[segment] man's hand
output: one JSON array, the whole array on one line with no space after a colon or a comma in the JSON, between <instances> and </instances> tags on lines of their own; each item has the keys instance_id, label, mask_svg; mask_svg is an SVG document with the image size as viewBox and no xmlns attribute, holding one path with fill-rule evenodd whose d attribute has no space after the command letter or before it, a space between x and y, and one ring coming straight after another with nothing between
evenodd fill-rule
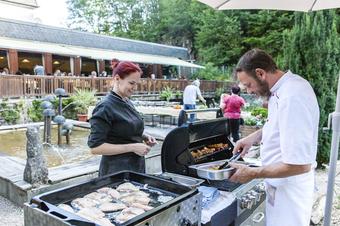
<instances>
[{"instance_id":1,"label":"man's hand","mask_svg":"<svg viewBox=\"0 0 340 226\"><path fill-rule=\"evenodd\" d=\"M233 154L235 154L239 152L241 152L241 157L245 157L243 156L246 155L251 147L256 143L260 142L262 135L262 130L258 130L244 138L241 139L237 141L235 145L233 150Z\"/></svg>"},{"instance_id":2,"label":"man's hand","mask_svg":"<svg viewBox=\"0 0 340 226\"><path fill-rule=\"evenodd\" d=\"M250 181L255 178L256 178L256 169L254 168L249 167L243 164L231 163L230 162L230 167L236 169L236 171L229 179L230 181L240 183L246 183Z\"/></svg>"},{"instance_id":3,"label":"man's hand","mask_svg":"<svg viewBox=\"0 0 340 226\"><path fill-rule=\"evenodd\" d=\"M233 154L235 154L239 152L241 152L241 157L244 157L246 155L253 144L252 139L249 139L248 137L244 137L246 138L243 138L237 141L235 145L233 150Z\"/></svg>"}]
</instances>

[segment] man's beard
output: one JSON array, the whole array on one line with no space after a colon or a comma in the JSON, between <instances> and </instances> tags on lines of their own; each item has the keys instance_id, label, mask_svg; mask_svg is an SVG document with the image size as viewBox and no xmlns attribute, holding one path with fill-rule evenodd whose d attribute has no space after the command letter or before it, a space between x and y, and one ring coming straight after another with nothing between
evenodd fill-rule
<instances>
[{"instance_id":1,"label":"man's beard","mask_svg":"<svg viewBox=\"0 0 340 226\"><path fill-rule=\"evenodd\" d=\"M270 97L271 93L269 87L269 85L267 81L261 81L261 80L257 78L255 79L258 85L258 88L257 95L264 98L268 99Z\"/></svg>"}]
</instances>

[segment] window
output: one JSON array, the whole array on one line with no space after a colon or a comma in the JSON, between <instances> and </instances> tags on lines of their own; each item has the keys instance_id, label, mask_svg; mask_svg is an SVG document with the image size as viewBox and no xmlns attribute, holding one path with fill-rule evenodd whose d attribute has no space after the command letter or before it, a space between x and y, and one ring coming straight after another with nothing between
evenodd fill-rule
<instances>
[{"instance_id":1,"label":"window","mask_svg":"<svg viewBox=\"0 0 340 226\"><path fill-rule=\"evenodd\" d=\"M4 68L5 68L9 69L8 63L7 52L6 50L0 50L0 73L2 72Z\"/></svg>"},{"instance_id":2,"label":"window","mask_svg":"<svg viewBox=\"0 0 340 226\"><path fill-rule=\"evenodd\" d=\"M54 74L56 70L60 70L62 74L64 71L66 74L66 75L71 72L70 61L70 57L63 56L57 55L52 55L52 71Z\"/></svg>"},{"instance_id":3,"label":"window","mask_svg":"<svg viewBox=\"0 0 340 226\"><path fill-rule=\"evenodd\" d=\"M82 57L81 60L81 74L85 74L83 75L87 76L91 75L92 70L93 71L97 72L97 76L98 75L97 68L97 61L93 59Z\"/></svg>"},{"instance_id":4,"label":"window","mask_svg":"<svg viewBox=\"0 0 340 226\"><path fill-rule=\"evenodd\" d=\"M34 75L34 70L35 65L43 65L42 60L42 54L38 53L19 52L18 51L19 69L20 71L25 74L29 74Z\"/></svg>"}]
</instances>

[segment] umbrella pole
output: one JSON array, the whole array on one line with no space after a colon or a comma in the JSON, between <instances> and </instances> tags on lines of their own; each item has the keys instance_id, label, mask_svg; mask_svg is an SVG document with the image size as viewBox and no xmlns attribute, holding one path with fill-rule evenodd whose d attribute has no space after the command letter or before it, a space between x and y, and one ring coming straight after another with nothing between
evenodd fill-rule
<instances>
[{"instance_id":1,"label":"umbrella pole","mask_svg":"<svg viewBox=\"0 0 340 226\"><path fill-rule=\"evenodd\" d=\"M338 156L339 143L340 133L340 77L339 75L338 84L337 95L335 113L334 111L331 115L332 121L332 140L331 147L330 160L329 167L328 180L326 197L326 201L324 219L324 226L330 226L331 220L331 216L333 200L333 196L334 184L336 173L336 167Z\"/></svg>"}]
</instances>

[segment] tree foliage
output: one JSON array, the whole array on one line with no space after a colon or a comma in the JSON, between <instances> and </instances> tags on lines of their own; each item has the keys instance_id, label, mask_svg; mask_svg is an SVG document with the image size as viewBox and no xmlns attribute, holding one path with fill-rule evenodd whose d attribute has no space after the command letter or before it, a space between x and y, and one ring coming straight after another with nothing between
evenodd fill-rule
<instances>
[{"instance_id":1,"label":"tree foliage","mask_svg":"<svg viewBox=\"0 0 340 226\"><path fill-rule=\"evenodd\" d=\"M233 66L237 61L239 56L250 48L254 47L258 47L262 48L270 53L275 57L281 52L283 30L292 28L293 22L293 14L288 12L281 12L264 10L260 11L217 11L195 0L101 0L68 0L69 9L71 13L69 25L72 28L104 34L111 35L184 47L188 48L190 54L192 59L197 59L200 64L211 63L216 66Z\"/></svg>"},{"instance_id":2,"label":"tree foliage","mask_svg":"<svg viewBox=\"0 0 340 226\"><path fill-rule=\"evenodd\" d=\"M318 150L318 154L317 158L319 166L329 161L330 139L331 137L329 132L324 132L323 127L327 126L328 114L334 111L338 76L340 71L339 62L340 64L340 39L337 30L337 23L335 11L323 11L319 12L306 14L298 13L295 14L295 23L293 29L285 32L285 40L282 54L280 61L283 68L290 69L295 73L299 74L307 79L312 85L316 94L320 108L320 118Z\"/></svg>"}]
</instances>

